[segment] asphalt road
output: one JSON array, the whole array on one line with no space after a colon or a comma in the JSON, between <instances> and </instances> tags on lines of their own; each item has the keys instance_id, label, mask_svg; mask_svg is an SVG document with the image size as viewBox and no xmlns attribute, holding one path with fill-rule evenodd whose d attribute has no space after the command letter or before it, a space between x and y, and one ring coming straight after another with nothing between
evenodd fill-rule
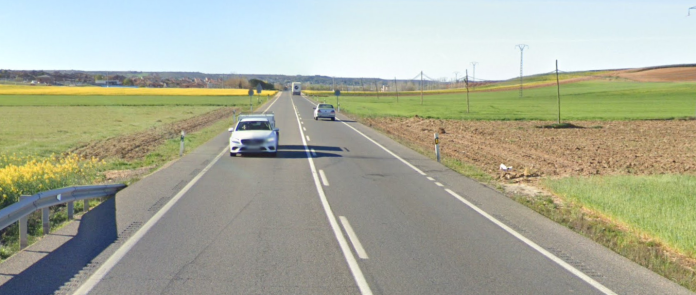
<instances>
[{"instance_id":1,"label":"asphalt road","mask_svg":"<svg viewBox=\"0 0 696 295\"><path fill-rule=\"evenodd\" d=\"M116 199L119 232L134 219L142 220L126 242L115 244L78 291L93 294L579 294L691 294L687 290L544 218L488 188L455 173L441 165L406 148L364 126L339 116L337 121L313 120L312 103L305 98L284 93L269 107L275 114L281 136L278 158L248 156L231 158L226 148L226 133L201 148L207 152L194 159L200 164L184 182L161 176L183 168L167 168L125 190ZM141 196L145 199L157 200L148 216L136 214L135 202L125 202ZM174 196L155 197L167 182L176 183Z\"/></svg>"}]
</instances>

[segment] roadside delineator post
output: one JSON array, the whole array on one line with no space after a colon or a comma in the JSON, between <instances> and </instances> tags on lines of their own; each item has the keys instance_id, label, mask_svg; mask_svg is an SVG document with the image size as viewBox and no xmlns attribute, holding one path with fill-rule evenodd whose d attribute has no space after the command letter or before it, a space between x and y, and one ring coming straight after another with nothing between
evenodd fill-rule
<instances>
[{"instance_id":1,"label":"roadside delineator post","mask_svg":"<svg viewBox=\"0 0 696 295\"><path fill-rule=\"evenodd\" d=\"M440 154L439 136L439 134L437 133L434 134L435 149L437 161L439 163L441 159Z\"/></svg>"},{"instance_id":2,"label":"roadside delineator post","mask_svg":"<svg viewBox=\"0 0 696 295\"><path fill-rule=\"evenodd\" d=\"M179 156L182 157L184 151L184 147L185 131L182 130L181 132L180 143L180 151Z\"/></svg>"}]
</instances>

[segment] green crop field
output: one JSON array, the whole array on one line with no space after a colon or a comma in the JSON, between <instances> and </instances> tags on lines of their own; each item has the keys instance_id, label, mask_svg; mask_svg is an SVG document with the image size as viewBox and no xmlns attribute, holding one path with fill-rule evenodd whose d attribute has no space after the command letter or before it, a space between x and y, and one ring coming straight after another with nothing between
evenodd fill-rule
<instances>
[{"instance_id":1,"label":"green crop field","mask_svg":"<svg viewBox=\"0 0 696 295\"><path fill-rule=\"evenodd\" d=\"M419 96L400 96L398 104L395 96L383 97L340 97L341 109L355 115L371 117L387 116L408 117L416 115L427 118L478 120L555 120L557 116L557 105L556 86L524 90L524 97L520 99L517 90L493 92L470 92L469 105L470 113L467 113L466 93L425 96L423 106ZM587 81L571 84L561 85L561 112L562 120L618 120L663 119L693 117L696 113L696 83L645 83L610 81ZM336 97L317 97L318 100L336 104Z\"/></svg>"},{"instance_id":2,"label":"green crop field","mask_svg":"<svg viewBox=\"0 0 696 295\"><path fill-rule=\"evenodd\" d=\"M75 96L18 95L0 95L0 116L3 128L0 129L0 154L19 153L43 157L56 153L62 153L79 144L135 132L185 119L208 112L222 106L236 106L246 109L249 105L249 97L188 96ZM257 107L267 99L264 95L257 103L257 96L252 99L253 106Z\"/></svg>"},{"instance_id":3,"label":"green crop field","mask_svg":"<svg viewBox=\"0 0 696 295\"><path fill-rule=\"evenodd\" d=\"M192 117L215 109L215 107L203 106L190 107L176 106L150 106L144 107L122 106L89 106L85 107L67 106L50 106L44 107L22 106L20 107L0 107L0 116L3 122L3 126L0 130L0 153L6 154L19 153L40 156L47 156L53 153L62 153L78 144L139 131Z\"/></svg>"},{"instance_id":4,"label":"green crop field","mask_svg":"<svg viewBox=\"0 0 696 295\"><path fill-rule=\"evenodd\" d=\"M248 96L104 96L100 95L90 96L72 96L50 95L0 95L0 106L241 106L248 106L250 100ZM261 95L260 97L254 96L251 100L255 105L257 101L264 102L274 96Z\"/></svg>"}]
</instances>

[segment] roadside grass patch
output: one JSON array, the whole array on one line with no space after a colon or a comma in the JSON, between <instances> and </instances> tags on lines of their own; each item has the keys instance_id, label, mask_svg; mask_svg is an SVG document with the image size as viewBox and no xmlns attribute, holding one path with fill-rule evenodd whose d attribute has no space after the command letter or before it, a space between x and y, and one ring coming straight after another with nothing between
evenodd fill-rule
<instances>
[{"instance_id":1,"label":"roadside grass patch","mask_svg":"<svg viewBox=\"0 0 696 295\"><path fill-rule=\"evenodd\" d=\"M545 179L543 184L560 196L570 201L579 203L588 208L606 215L620 224L624 224L639 235L645 234L658 240L668 246L691 257L696 257L696 176L690 175L652 175L650 176L618 176L572 177L557 179Z\"/></svg>"}]
</instances>

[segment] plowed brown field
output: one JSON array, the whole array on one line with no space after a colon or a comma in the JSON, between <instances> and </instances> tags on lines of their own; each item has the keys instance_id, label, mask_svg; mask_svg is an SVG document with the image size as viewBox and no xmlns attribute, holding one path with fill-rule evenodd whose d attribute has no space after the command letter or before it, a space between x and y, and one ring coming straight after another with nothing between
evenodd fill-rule
<instances>
[{"instance_id":1,"label":"plowed brown field","mask_svg":"<svg viewBox=\"0 0 696 295\"><path fill-rule=\"evenodd\" d=\"M681 82L696 81L696 67L677 67L673 68L667 68L647 70L629 70L617 73L616 76L640 82Z\"/></svg>"},{"instance_id":2,"label":"plowed brown field","mask_svg":"<svg viewBox=\"0 0 696 295\"><path fill-rule=\"evenodd\" d=\"M588 128L556 129L537 128L551 122L525 121L465 121L412 118L378 118L363 120L367 124L428 149L433 149L433 134L444 129L441 139L441 150L444 156L455 158L474 165L494 176L500 176L499 165L513 166L519 177L526 168L529 174L552 177L578 175L633 174L696 173L696 121L622 121L572 122L576 125Z\"/></svg>"}]
</instances>

